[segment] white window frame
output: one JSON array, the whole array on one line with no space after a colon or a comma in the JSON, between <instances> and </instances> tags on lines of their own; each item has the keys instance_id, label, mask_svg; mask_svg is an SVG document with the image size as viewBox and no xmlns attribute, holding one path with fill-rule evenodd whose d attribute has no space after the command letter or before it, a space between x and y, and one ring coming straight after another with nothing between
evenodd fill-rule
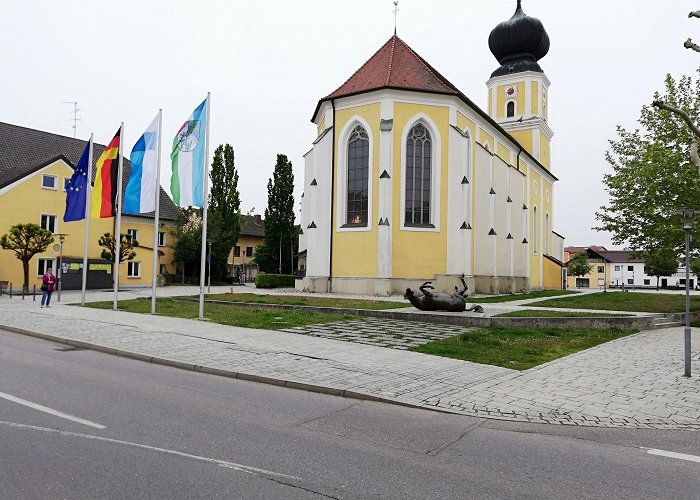
<instances>
[{"instance_id":1,"label":"white window frame","mask_svg":"<svg viewBox=\"0 0 700 500\"><path fill-rule=\"evenodd\" d=\"M340 132L337 145L338 157L338 163L336 187L337 200L336 205L337 215L338 213L336 228L337 232L354 232L371 231L373 226L373 185L376 172L374 166L374 139L371 126L361 117L356 115L349 119L349 120ZM367 226L359 226L343 227L347 223L347 179L348 157L348 141L353 131L358 125L363 127L368 136L369 144L369 154L368 165L369 169L368 188L368 201Z\"/></svg>"},{"instance_id":2,"label":"white window frame","mask_svg":"<svg viewBox=\"0 0 700 500\"><path fill-rule=\"evenodd\" d=\"M141 261L127 261L127 278L141 278Z\"/></svg>"},{"instance_id":3,"label":"white window frame","mask_svg":"<svg viewBox=\"0 0 700 500\"><path fill-rule=\"evenodd\" d=\"M138 241L138 229L128 228L126 232L127 237L132 241Z\"/></svg>"},{"instance_id":4,"label":"white window frame","mask_svg":"<svg viewBox=\"0 0 700 500\"><path fill-rule=\"evenodd\" d=\"M44 173L43 175L42 173L41 185L42 189L52 190L57 191L58 189L58 177L57 175ZM53 187L51 187L45 186L44 181L44 180L48 178L52 178L53 180Z\"/></svg>"},{"instance_id":5,"label":"white window frame","mask_svg":"<svg viewBox=\"0 0 700 500\"><path fill-rule=\"evenodd\" d=\"M166 232L164 231L159 231L158 234L158 247L165 247L166 245Z\"/></svg>"},{"instance_id":6,"label":"white window frame","mask_svg":"<svg viewBox=\"0 0 700 500\"><path fill-rule=\"evenodd\" d=\"M68 177L64 176L63 179L63 192L66 192L67 190L68 185L71 179L71 177Z\"/></svg>"},{"instance_id":7,"label":"white window frame","mask_svg":"<svg viewBox=\"0 0 700 500\"><path fill-rule=\"evenodd\" d=\"M441 188L441 151L442 139L434 122L424 113L419 113L410 119L402 131L400 149L401 160L400 179L400 231L427 232L440 232L440 208L441 200L440 196ZM405 225L406 187L406 144L408 135L415 125L420 123L425 127L431 135L431 150L432 154L431 163L431 203L430 216L431 224L435 227L417 227Z\"/></svg>"},{"instance_id":8,"label":"white window frame","mask_svg":"<svg viewBox=\"0 0 700 500\"><path fill-rule=\"evenodd\" d=\"M54 258L50 258L40 257L37 261L37 277L42 277L45 273L47 268L45 263L44 266L44 272L41 272L42 263L49 262L50 262L50 266L52 270L56 270L56 259Z\"/></svg>"},{"instance_id":9,"label":"white window frame","mask_svg":"<svg viewBox=\"0 0 700 500\"><path fill-rule=\"evenodd\" d=\"M56 214L41 213L40 215L40 219L39 224L43 229L50 230L53 234L57 234L58 232L58 215ZM53 217L54 221L53 226L54 226L53 230L44 227L42 221L43 217L47 217L47 223L49 219L49 217Z\"/></svg>"}]
</instances>

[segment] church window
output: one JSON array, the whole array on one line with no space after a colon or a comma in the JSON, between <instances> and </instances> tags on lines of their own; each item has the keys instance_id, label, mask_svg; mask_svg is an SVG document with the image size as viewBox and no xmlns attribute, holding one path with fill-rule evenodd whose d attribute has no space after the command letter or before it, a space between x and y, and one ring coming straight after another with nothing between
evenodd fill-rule
<instances>
[{"instance_id":1,"label":"church window","mask_svg":"<svg viewBox=\"0 0 700 500\"><path fill-rule=\"evenodd\" d=\"M533 212L533 253L537 254L538 252L539 227L538 222L538 216L537 207L534 207Z\"/></svg>"},{"instance_id":2,"label":"church window","mask_svg":"<svg viewBox=\"0 0 700 500\"><path fill-rule=\"evenodd\" d=\"M514 117L515 115L515 102L510 100L507 104L506 115L508 117Z\"/></svg>"},{"instance_id":3,"label":"church window","mask_svg":"<svg viewBox=\"0 0 700 500\"><path fill-rule=\"evenodd\" d=\"M431 224L430 215L431 204L432 150L432 143L430 134L424 125L419 123L412 128L408 135L406 146L406 177L405 208L405 226L425 226Z\"/></svg>"},{"instance_id":4,"label":"church window","mask_svg":"<svg viewBox=\"0 0 700 500\"><path fill-rule=\"evenodd\" d=\"M347 172L347 203L346 224L366 226L368 221L369 185L369 139L367 133L363 127L359 125L353 129L348 141Z\"/></svg>"}]
</instances>

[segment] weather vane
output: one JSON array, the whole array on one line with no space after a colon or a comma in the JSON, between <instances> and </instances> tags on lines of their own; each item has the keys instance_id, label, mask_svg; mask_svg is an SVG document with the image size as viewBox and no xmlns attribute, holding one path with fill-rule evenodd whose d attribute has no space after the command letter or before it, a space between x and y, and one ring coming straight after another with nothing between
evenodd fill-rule
<instances>
[{"instance_id":1,"label":"weather vane","mask_svg":"<svg viewBox=\"0 0 700 500\"><path fill-rule=\"evenodd\" d=\"M395 19L395 24L394 35L396 35L397 31L397 15L399 11L398 6L398 1L394 1L393 3L394 7L393 11Z\"/></svg>"}]
</instances>

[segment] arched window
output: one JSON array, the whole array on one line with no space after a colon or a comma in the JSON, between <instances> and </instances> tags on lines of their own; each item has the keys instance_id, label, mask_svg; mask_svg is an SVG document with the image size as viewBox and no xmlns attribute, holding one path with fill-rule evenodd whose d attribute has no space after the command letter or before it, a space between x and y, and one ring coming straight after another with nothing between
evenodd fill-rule
<instances>
[{"instance_id":1,"label":"arched window","mask_svg":"<svg viewBox=\"0 0 700 500\"><path fill-rule=\"evenodd\" d=\"M348 140L347 169L347 203L346 224L366 226L368 219L368 206L369 194L368 190L369 172L369 141L367 133L363 127L358 125L353 130Z\"/></svg>"},{"instance_id":2,"label":"arched window","mask_svg":"<svg viewBox=\"0 0 700 500\"><path fill-rule=\"evenodd\" d=\"M430 134L424 125L419 123L412 128L408 135L406 145L406 163L405 226L422 226L431 224L430 216L431 202L432 152L431 147L432 143Z\"/></svg>"},{"instance_id":3,"label":"arched window","mask_svg":"<svg viewBox=\"0 0 700 500\"><path fill-rule=\"evenodd\" d=\"M507 104L506 115L508 117L514 117L515 113L515 102L510 100Z\"/></svg>"},{"instance_id":4,"label":"arched window","mask_svg":"<svg viewBox=\"0 0 700 500\"><path fill-rule=\"evenodd\" d=\"M533 207L533 253L538 253L539 228L538 219L538 214L537 207Z\"/></svg>"}]
</instances>

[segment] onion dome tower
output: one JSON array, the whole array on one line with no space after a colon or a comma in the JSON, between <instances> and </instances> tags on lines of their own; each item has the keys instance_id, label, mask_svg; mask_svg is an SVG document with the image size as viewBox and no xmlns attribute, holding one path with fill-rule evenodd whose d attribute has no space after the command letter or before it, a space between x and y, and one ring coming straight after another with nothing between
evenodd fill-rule
<instances>
[{"instance_id":1,"label":"onion dome tower","mask_svg":"<svg viewBox=\"0 0 700 500\"><path fill-rule=\"evenodd\" d=\"M550 46L549 37L541 21L524 13L521 0L517 0L516 10L511 18L498 24L491 32L488 40L489 48L500 64L487 82L488 92L488 107L490 116L512 135L537 159L546 167L550 167L549 143L553 136L553 132L547 124L548 93L550 82L537 62L548 53Z\"/></svg>"}]
</instances>

